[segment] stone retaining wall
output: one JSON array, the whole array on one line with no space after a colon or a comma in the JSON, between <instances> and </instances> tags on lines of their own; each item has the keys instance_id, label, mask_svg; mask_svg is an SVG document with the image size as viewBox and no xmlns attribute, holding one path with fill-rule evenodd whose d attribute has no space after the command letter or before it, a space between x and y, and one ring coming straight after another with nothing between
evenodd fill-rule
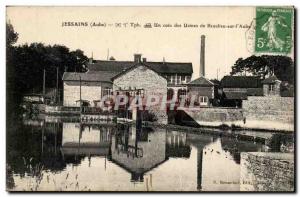
<instances>
[{"instance_id":1,"label":"stone retaining wall","mask_svg":"<svg viewBox=\"0 0 300 197\"><path fill-rule=\"evenodd\" d=\"M262 121L260 120L272 121L295 124L294 123L294 97L286 97L272 96L262 97L250 96L252 97L248 97L248 100L244 100L243 103L243 111L244 115L247 119L248 120L257 120Z\"/></svg>"},{"instance_id":2,"label":"stone retaining wall","mask_svg":"<svg viewBox=\"0 0 300 197\"><path fill-rule=\"evenodd\" d=\"M294 160L293 153L279 153L249 152L241 153L241 165L240 190L243 191L294 191Z\"/></svg>"},{"instance_id":3,"label":"stone retaining wall","mask_svg":"<svg viewBox=\"0 0 300 197\"><path fill-rule=\"evenodd\" d=\"M196 121L213 122L227 122L238 121L243 119L243 114L242 109L238 108L199 108L199 110L190 110L188 109L184 111Z\"/></svg>"}]
</instances>

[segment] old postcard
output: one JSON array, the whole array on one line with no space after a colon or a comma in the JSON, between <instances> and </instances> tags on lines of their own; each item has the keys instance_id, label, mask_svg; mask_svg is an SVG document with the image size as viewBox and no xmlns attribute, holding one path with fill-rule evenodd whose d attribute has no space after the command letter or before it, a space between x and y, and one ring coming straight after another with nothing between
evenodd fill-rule
<instances>
[{"instance_id":1,"label":"old postcard","mask_svg":"<svg viewBox=\"0 0 300 197\"><path fill-rule=\"evenodd\" d=\"M160 192L165 191L174 192L295 192L294 95L295 67L294 6L237 7L99 7L7 6L6 11L6 100L7 110L6 185L7 191L33 191Z\"/></svg>"}]
</instances>

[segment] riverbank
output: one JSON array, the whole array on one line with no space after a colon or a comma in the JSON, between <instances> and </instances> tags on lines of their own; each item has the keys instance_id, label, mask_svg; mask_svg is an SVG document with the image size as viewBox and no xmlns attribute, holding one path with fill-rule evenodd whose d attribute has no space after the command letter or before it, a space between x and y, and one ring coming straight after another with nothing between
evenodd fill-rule
<instances>
[{"instance_id":1,"label":"riverbank","mask_svg":"<svg viewBox=\"0 0 300 197\"><path fill-rule=\"evenodd\" d=\"M183 124L187 123L188 124L193 122L198 125L202 127L217 127L224 126L233 128L238 129L258 130L277 131L294 132L294 124L293 111L289 111L284 113L274 112L276 111L260 112L254 113L245 112L245 110L238 108L201 108L201 110L193 110L195 111L187 110L181 110L179 118Z\"/></svg>"},{"instance_id":2,"label":"riverbank","mask_svg":"<svg viewBox=\"0 0 300 197\"><path fill-rule=\"evenodd\" d=\"M243 121L237 121L217 122L211 122L199 121L195 121L201 126L218 127L226 125L226 126L237 129L238 129L259 130L277 132L275 131L282 132L290 132L290 133L294 132L294 125L289 123L285 123L272 121L264 121L252 120L248 120L244 123Z\"/></svg>"},{"instance_id":3,"label":"riverbank","mask_svg":"<svg viewBox=\"0 0 300 197\"><path fill-rule=\"evenodd\" d=\"M243 118L243 113L242 109L232 108L204 108L199 111L192 111L182 110L180 115L181 117L181 125L190 125L189 118L193 120L196 127L209 128L227 128L237 130L249 130L264 131L294 133L295 127L292 121L281 121L257 119ZM46 105L38 111L40 113L51 116L62 116L60 117L69 116L80 116L80 107L75 107L53 106ZM102 117L97 112L97 118L88 116L84 117L86 119L101 119L105 119L108 117Z\"/></svg>"},{"instance_id":4,"label":"riverbank","mask_svg":"<svg viewBox=\"0 0 300 197\"><path fill-rule=\"evenodd\" d=\"M238 128L234 128L222 126L207 126L195 127L179 125L169 124L166 125L153 122L143 122L145 126L148 126L162 128L172 130L177 130L187 132L187 133L202 134L231 137L246 140L258 142L264 142L269 140L275 135L293 135L293 133L285 131L276 131L276 132L269 130L251 130Z\"/></svg>"}]
</instances>

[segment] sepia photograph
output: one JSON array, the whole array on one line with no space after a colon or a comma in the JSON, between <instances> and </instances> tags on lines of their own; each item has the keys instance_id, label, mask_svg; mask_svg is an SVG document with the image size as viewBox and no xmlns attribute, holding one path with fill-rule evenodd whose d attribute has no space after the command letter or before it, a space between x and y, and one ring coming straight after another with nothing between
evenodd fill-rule
<instances>
[{"instance_id":1,"label":"sepia photograph","mask_svg":"<svg viewBox=\"0 0 300 197\"><path fill-rule=\"evenodd\" d=\"M295 80L295 6L122 6L7 6L6 8L6 90L6 191L11 192L250 192L296 192L295 151Z\"/></svg>"}]
</instances>

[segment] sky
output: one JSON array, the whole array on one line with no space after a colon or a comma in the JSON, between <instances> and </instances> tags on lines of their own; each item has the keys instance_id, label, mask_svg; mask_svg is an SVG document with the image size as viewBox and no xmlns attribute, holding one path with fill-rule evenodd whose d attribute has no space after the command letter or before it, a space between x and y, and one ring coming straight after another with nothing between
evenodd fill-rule
<instances>
[{"instance_id":1,"label":"sky","mask_svg":"<svg viewBox=\"0 0 300 197\"><path fill-rule=\"evenodd\" d=\"M72 50L79 49L83 50L86 56L96 59L107 59L108 54L118 60L133 60L133 53L140 53L150 61L161 61L163 60L171 62L192 62L194 71L193 76L193 80L199 76L200 54L200 39L201 35L206 35L205 58L205 63L206 77L210 79L220 78L225 75L229 74L231 67L239 57L245 58L253 54L247 45L248 41L246 35L248 29L255 16L255 7L7 7L7 20L13 25L15 30L20 35L17 44L40 42L47 44L61 44L67 46ZM171 24L173 27L162 27L142 28L147 23ZM87 23L89 26L62 26L67 22L80 22ZM106 27L90 27L94 23L106 24ZM115 27L116 23L128 23L126 27ZM141 27L132 28L129 23L139 23ZM231 25L235 28L219 28L220 25ZM198 27L183 27L184 24L189 24L198 25ZM175 23L183 25L180 27L174 27ZM213 28L208 28L208 24L217 26ZM114 24L110 28L108 24ZM240 28L241 24L245 28Z\"/></svg>"}]
</instances>

